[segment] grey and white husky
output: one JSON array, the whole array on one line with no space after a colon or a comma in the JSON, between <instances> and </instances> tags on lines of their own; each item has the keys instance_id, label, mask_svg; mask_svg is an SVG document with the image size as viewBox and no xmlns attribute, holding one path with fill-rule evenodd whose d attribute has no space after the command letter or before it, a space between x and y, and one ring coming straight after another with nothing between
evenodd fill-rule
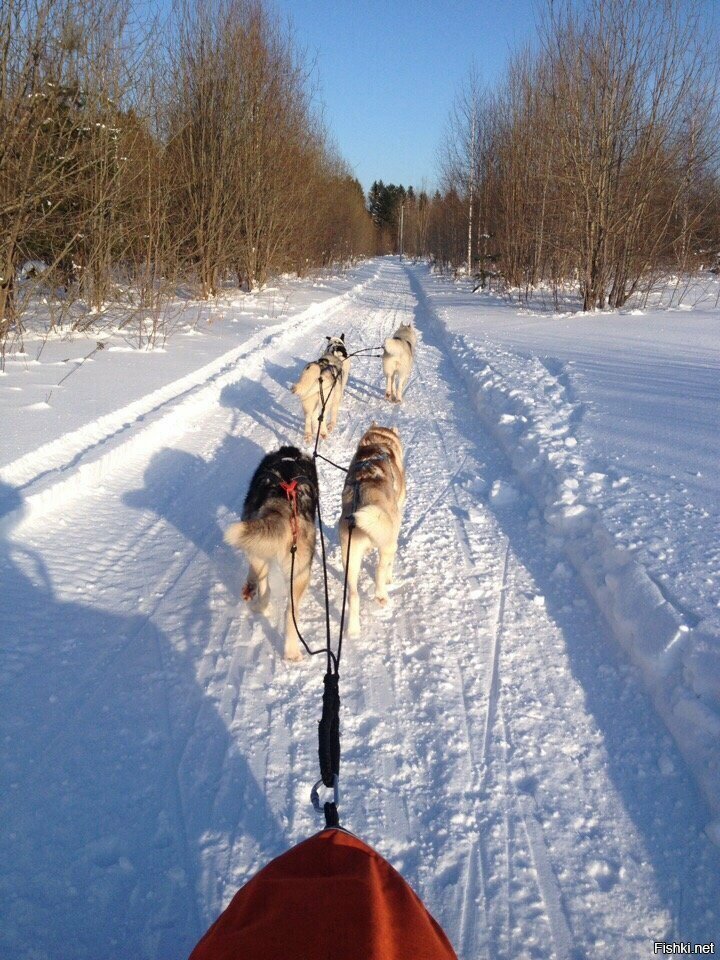
<instances>
[{"instance_id":1,"label":"grey and white husky","mask_svg":"<svg viewBox=\"0 0 720 960\"><path fill-rule=\"evenodd\" d=\"M383 369L386 379L386 389L385 398L394 402L402 402L403 393L411 374L417 338L417 334L411 323L402 323L392 336L383 342Z\"/></svg>"},{"instance_id":2,"label":"grey and white husky","mask_svg":"<svg viewBox=\"0 0 720 960\"><path fill-rule=\"evenodd\" d=\"M290 390L300 398L305 416L305 429L304 438L307 443L311 442L317 434L319 418L325 400L326 406L320 432L321 438L326 438L336 425L340 405L349 376L350 364L344 333L339 337L326 337L328 344L324 354L317 360L306 365L297 383Z\"/></svg>"},{"instance_id":3,"label":"grey and white husky","mask_svg":"<svg viewBox=\"0 0 720 960\"><path fill-rule=\"evenodd\" d=\"M300 604L309 583L316 536L315 516L319 497L315 461L293 446L284 446L263 458L252 477L242 510L242 521L231 525L225 533L225 542L245 552L249 563L249 569L242 593L243 599L254 604L260 612L266 611L270 598L268 579L271 564L276 563L284 575L289 589L291 568L291 549L294 533L297 547L293 575L293 598L295 618L299 618ZM284 656L291 661L302 658L299 639L293 620L291 599L288 594L286 617Z\"/></svg>"},{"instance_id":4,"label":"grey and white husky","mask_svg":"<svg viewBox=\"0 0 720 960\"><path fill-rule=\"evenodd\" d=\"M348 588L348 635L357 636L360 630L358 580L365 553L377 548L379 555L375 578L375 601L384 606L388 599L387 584L391 582L406 491L403 447L396 428L381 427L373 423L363 436L348 470L342 495L342 512L340 522L340 538L343 562L346 568Z\"/></svg>"}]
</instances>

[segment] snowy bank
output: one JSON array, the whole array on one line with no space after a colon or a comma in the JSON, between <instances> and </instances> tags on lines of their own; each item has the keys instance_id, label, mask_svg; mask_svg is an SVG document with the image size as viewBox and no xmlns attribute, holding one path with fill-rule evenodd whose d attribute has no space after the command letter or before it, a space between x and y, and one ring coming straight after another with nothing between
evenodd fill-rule
<instances>
[{"instance_id":1,"label":"snowy bank","mask_svg":"<svg viewBox=\"0 0 720 960\"><path fill-rule=\"evenodd\" d=\"M101 484L108 473L126 463L129 457L150 456L160 443L168 443L179 436L217 404L222 390L245 376L261 363L262 351L283 337L289 329L296 331L340 310L354 294L358 293L374 272L366 266L348 290L314 303L269 328L264 327L214 360L167 384L143 394L137 399L56 437L0 468L0 481L23 495L22 512L24 521L34 520L45 511L55 509ZM110 394L121 404L123 395L123 381L118 377ZM11 526L18 520L12 511L4 517L3 524Z\"/></svg>"},{"instance_id":2,"label":"snowy bank","mask_svg":"<svg viewBox=\"0 0 720 960\"><path fill-rule=\"evenodd\" d=\"M428 296L427 274L416 269L417 288L423 290L424 308L445 337L455 364L466 383L481 418L499 442L525 489L536 499L549 534L562 547L604 615L615 636L641 670L655 704L694 773L715 816L720 818L720 636L715 627L672 601L638 556L606 522L603 492L614 485L578 440L577 422L580 404L562 370L524 350L509 350L489 337L481 345L474 337L454 332ZM714 840L720 839L717 820L707 831ZM475 300L474 315L476 329L483 329ZM621 477L614 482L621 491L628 479Z\"/></svg>"}]
</instances>

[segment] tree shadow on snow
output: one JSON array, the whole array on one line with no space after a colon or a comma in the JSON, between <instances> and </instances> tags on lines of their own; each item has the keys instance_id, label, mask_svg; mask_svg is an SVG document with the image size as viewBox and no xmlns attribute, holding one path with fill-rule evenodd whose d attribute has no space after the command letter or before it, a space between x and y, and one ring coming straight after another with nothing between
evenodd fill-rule
<instances>
[{"instance_id":1,"label":"tree shadow on snow","mask_svg":"<svg viewBox=\"0 0 720 960\"><path fill-rule=\"evenodd\" d=\"M205 852L209 863L231 862L232 845L242 846L241 862L263 861L286 846L285 832L267 803L243 752L243 744L231 736L217 706L196 677L201 646L172 641L144 615L120 615L94 606L90 571L81 601L61 598L40 548L12 540L7 525L0 543L0 727L4 748L0 762L2 831L0 837L0 952L4 956L83 960L184 956L233 891L222 888L214 870L202 867ZM21 497L12 488L0 483L0 502L16 523L20 519ZM26 537L42 534L41 525L29 530ZM75 576L65 589L77 589ZM198 536L194 524L185 533Z\"/></svg>"},{"instance_id":2,"label":"tree shadow on snow","mask_svg":"<svg viewBox=\"0 0 720 960\"><path fill-rule=\"evenodd\" d=\"M287 366L283 366L272 362L266 359L264 363L264 369L267 374L273 380L284 390L290 391L291 387L296 383L305 366L313 358L307 358L304 360L298 357L293 357L291 365Z\"/></svg>"},{"instance_id":3,"label":"tree shadow on snow","mask_svg":"<svg viewBox=\"0 0 720 960\"><path fill-rule=\"evenodd\" d=\"M351 368L351 371L346 392L362 402L373 401L384 398L385 383L381 371L378 379L376 383L372 383L357 376L354 369Z\"/></svg>"},{"instance_id":4,"label":"tree shadow on snow","mask_svg":"<svg viewBox=\"0 0 720 960\"><path fill-rule=\"evenodd\" d=\"M264 385L245 377L237 382L222 389L220 400L221 405L226 408L239 411L252 417L259 424L273 433L277 439L277 445L300 442L304 426L304 418L300 401L288 392L288 402L287 407L280 405ZM297 416L288 411L296 409Z\"/></svg>"},{"instance_id":5,"label":"tree shadow on snow","mask_svg":"<svg viewBox=\"0 0 720 960\"><path fill-rule=\"evenodd\" d=\"M143 488L126 492L122 502L138 511L150 513L165 520L213 561L218 575L228 589L237 596L235 566L230 560L236 555L223 541L224 529L218 520L224 514L233 519L240 514L250 478L265 452L253 440L228 435L209 460L179 449L165 448L154 455L145 471Z\"/></svg>"}]
</instances>

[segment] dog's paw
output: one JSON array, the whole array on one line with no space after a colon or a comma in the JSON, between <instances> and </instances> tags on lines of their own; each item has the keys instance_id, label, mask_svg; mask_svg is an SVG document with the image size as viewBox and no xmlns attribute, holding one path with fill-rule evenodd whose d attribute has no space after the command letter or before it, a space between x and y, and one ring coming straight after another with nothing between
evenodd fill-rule
<instances>
[{"instance_id":1,"label":"dog's paw","mask_svg":"<svg viewBox=\"0 0 720 960\"><path fill-rule=\"evenodd\" d=\"M390 401L392 398L391 394L388 392L386 392L385 395L385 399Z\"/></svg>"},{"instance_id":2,"label":"dog's paw","mask_svg":"<svg viewBox=\"0 0 720 960\"><path fill-rule=\"evenodd\" d=\"M284 659L289 662L300 662L303 658L302 653L299 647L286 648L284 654Z\"/></svg>"},{"instance_id":3,"label":"dog's paw","mask_svg":"<svg viewBox=\"0 0 720 960\"><path fill-rule=\"evenodd\" d=\"M359 621L351 621L348 625L347 633L348 637L353 638L358 638L361 632L360 625Z\"/></svg>"},{"instance_id":4,"label":"dog's paw","mask_svg":"<svg viewBox=\"0 0 720 960\"><path fill-rule=\"evenodd\" d=\"M375 600L381 607L385 607L388 602L388 597L385 593L385 595L376 595Z\"/></svg>"},{"instance_id":5,"label":"dog's paw","mask_svg":"<svg viewBox=\"0 0 720 960\"><path fill-rule=\"evenodd\" d=\"M256 584L246 582L243 587L242 592L242 597L244 601L249 602L255 600L257 588Z\"/></svg>"}]
</instances>

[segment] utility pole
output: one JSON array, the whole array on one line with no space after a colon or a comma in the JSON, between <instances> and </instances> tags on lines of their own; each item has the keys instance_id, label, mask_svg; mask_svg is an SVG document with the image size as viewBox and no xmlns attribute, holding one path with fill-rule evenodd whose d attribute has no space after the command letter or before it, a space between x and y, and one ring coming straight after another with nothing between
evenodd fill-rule
<instances>
[{"instance_id":1,"label":"utility pole","mask_svg":"<svg viewBox=\"0 0 720 960\"><path fill-rule=\"evenodd\" d=\"M400 259L402 260L403 255L404 225L404 200L401 204L400 231Z\"/></svg>"}]
</instances>

